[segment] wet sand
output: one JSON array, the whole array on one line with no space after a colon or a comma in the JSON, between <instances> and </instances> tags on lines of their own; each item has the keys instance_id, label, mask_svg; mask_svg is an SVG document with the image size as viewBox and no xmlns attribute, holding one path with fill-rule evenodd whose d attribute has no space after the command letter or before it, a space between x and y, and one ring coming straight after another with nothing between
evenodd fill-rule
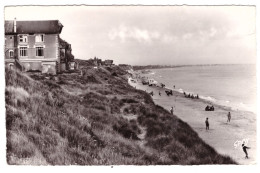
<instances>
[{"instance_id":1,"label":"wet sand","mask_svg":"<svg viewBox=\"0 0 260 173\"><path fill-rule=\"evenodd\" d=\"M170 111L170 109L173 105L174 109L174 114L184 121L188 123L198 134L205 142L214 148L218 153L229 156L234 159L237 163L242 164L256 164L256 146L256 116L254 113L250 112L236 110L236 111L230 109L230 108L213 104L215 111L204 111L205 107L210 103L205 100L197 99L185 98L183 94L173 90L173 96L167 96L164 88L158 87L151 87L147 85L142 85L141 80L137 78L137 82L132 82L129 79L129 84L141 90L149 92L153 91L154 95L152 97L155 103L161 106ZM243 143L238 143L244 139L248 139L247 147L252 147L246 151L248 151L249 159L245 159L245 154L242 149L241 144ZM209 129L207 132L205 125L205 121L208 116L209 120ZM231 122L227 123L227 116L229 110L231 113ZM161 92L161 96L159 96L159 91ZM236 144L240 144L236 147L235 146Z\"/></svg>"}]
</instances>

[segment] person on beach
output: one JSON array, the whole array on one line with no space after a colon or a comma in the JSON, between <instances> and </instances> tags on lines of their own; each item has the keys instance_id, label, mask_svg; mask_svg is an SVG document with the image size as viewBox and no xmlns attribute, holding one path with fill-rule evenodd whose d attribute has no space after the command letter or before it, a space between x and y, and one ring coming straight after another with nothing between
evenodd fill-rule
<instances>
[{"instance_id":1,"label":"person on beach","mask_svg":"<svg viewBox=\"0 0 260 173\"><path fill-rule=\"evenodd\" d=\"M246 154L245 158L248 159L248 156L247 149L250 149L250 147L245 146L243 142L242 147L242 148L245 154Z\"/></svg>"},{"instance_id":2,"label":"person on beach","mask_svg":"<svg viewBox=\"0 0 260 173\"><path fill-rule=\"evenodd\" d=\"M206 130L209 130L209 122L207 117L205 122L206 126Z\"/></svg>"},{"instance_id":3,"label":"person on beach","mask_svg":"<svg viewBox=\"0 0 260 173\"><path fill-rule=\"evenodd\" d=\"M161 96L161 92L159 90L159 96Z\"/></svg>"},{"instance_id":4,"label":"person on beach","mask_svg":"<svg viewBox=\"0 0 260 173\"><path fill-rule=\"evenodd\" d=\"M175 85L173 87L175 90Z\"/></svg>"},{"instance_id":5,"label":"person on beach","mask_svg":"<svg viewBox=\"0 0 260 173\"><path fill-rule=\"evenodd\" d=\"M173 114L173 107L171 107L171 111L170 109L171 114Z\"/></svg>"},{"instance_id":6,"label":"person on beach","mask_svg":"<svg viewBox=\"0 0 260 173\"><path fill-rule=\"evenodd\" d=\"M231 118L231 113L229 111L227 117L228 117L227 122L230 122Z\"/></svg>"}]
</instances>

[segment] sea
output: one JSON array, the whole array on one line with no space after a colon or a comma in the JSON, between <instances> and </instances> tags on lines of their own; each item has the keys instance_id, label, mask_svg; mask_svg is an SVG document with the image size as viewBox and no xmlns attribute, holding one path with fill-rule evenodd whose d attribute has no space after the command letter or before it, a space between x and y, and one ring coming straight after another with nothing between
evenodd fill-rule
<instances>
[{"instance_id":1,"label":"sea","mask_svg":"<svg viewBox=\"0 0 260 173\"><path fill-rule=\"evenodd\" d=\"M190 93L196 95L198 94L200 98L204 99L216 104L229 107L234 110L238 110L249 111L256 113L257 86L256 73L256 65L199 65L197 66L187 66L171 68L151 69L149 73L145 74L148 78L152 78L159 83L165 84L167 88L174 89L174 85L176 91Z\"/></svg>"}]
</instances>

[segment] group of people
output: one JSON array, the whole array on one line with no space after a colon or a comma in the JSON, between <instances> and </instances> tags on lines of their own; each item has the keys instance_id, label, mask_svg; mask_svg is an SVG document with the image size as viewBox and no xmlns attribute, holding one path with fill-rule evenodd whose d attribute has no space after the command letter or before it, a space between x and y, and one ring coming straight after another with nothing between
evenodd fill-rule
<instances>
[{"instance_id":1,"label":"group of people","mask_svg":"<svg viewBox=\"0 0 260 173\"><path fill-rule=\"evenodd\" d=\"M214 111L215 110L213 105L211 106L207 105L205 109L205 111Z\"/></svg>"},{"instance_id":2,"label":"group of people","mask_svg":"<svg viewBox=\"0 0 260 173\"><path fill-rule=\"evenodd\" d=\"M248 149L250 149L250 147L247 147L243 142L242 147L242 148L246 156L245 157L247 160L248 158L247 148ZM205 121L206 129L207 130L209 130L209 118L207 117ZM231 120L231 114L232 113L228 112L227 117L227 122L230 122Z\"/></svg>"},{"instance_id":3,"label":"group of people","mask_svg":"<svg viewBox=\"0 0 260 173\"><path fill-rule=\"evenodd\" d=\"M208 117L207 117L205 122L206 126L206 130L209 130L209 124ZM227 117L227 122L230 122L231 118L231 114L232 113L228 112Z\"/></svg>"},{"instance_id":4,"label":"group of people","mask_svg":"<svg viewBox=\"0 0 260 173\"><path fill-rule=\"evenodd\" d=\"M195 97L194 95L189 93L190 94L186 94L186 92L183 93L186 98L199 99L199 95L197 94Z\"/></svg>"},{"instance_id":5,"label":"group of people","mask_svg":"<svg viewBox=\"0 0 260 173\"><path fill-rule=\"evenodd\" d=\"M243 142L242 147L242 149L245 154L245 158L248 159L248 154L247 149L250 149L250 147L247 147ZM183 93L186 98L199 99L199 95L198 94L195 96L192 94L186 94L185 92ZM213 105L208 105L205 107L205 111L214 111L215 109ZM206 129L207 132L209 129L209 118L207 117L205 121ZM227 117L227 123L230 123L231 119L231 114L232 113L228 112ZM170 112L173 116L174 109L175 108L171 107ZM154 95L153 91L149 93L149 94L153 96ZM161 87L164 88L165 86L166 85L162 84ZM159 90L159 96L161 96L161 92ZM175 88L175 86L172 87ZM167 92L166 94L168 95Z\"/></svg>"}]
</instances>

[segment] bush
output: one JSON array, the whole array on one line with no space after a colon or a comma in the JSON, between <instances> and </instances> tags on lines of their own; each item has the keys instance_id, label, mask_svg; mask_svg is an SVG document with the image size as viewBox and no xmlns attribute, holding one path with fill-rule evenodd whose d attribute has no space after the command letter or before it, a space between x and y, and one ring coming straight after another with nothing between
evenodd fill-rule
<instances>
[{"instance_id":1,"label":"bush","mask_svg":"<svg viewBox=\"0 0 260 173\"><path fill-rule=\"evenodd\" d=\"M125 103L137 103L139 102L134 99L130 98L131 99L127 98L125 98L120 100L122 101L120 102Z\"/></svg>"},{"instance_id":2,"label":"bush","mask_svg":"<svg viewBox=\"0 0 260 173\"><path fill-rule=\"evenodd\" d=\"M125 137L126 138L135 140L139 140L139 138L137 136L136 130L137 132L138 130L134 125L132 126L127 123L128 122L121 121L117 121L119 122L113 125L113 130L117 131L119 133Z\"/></svg>"}]
</instances>

